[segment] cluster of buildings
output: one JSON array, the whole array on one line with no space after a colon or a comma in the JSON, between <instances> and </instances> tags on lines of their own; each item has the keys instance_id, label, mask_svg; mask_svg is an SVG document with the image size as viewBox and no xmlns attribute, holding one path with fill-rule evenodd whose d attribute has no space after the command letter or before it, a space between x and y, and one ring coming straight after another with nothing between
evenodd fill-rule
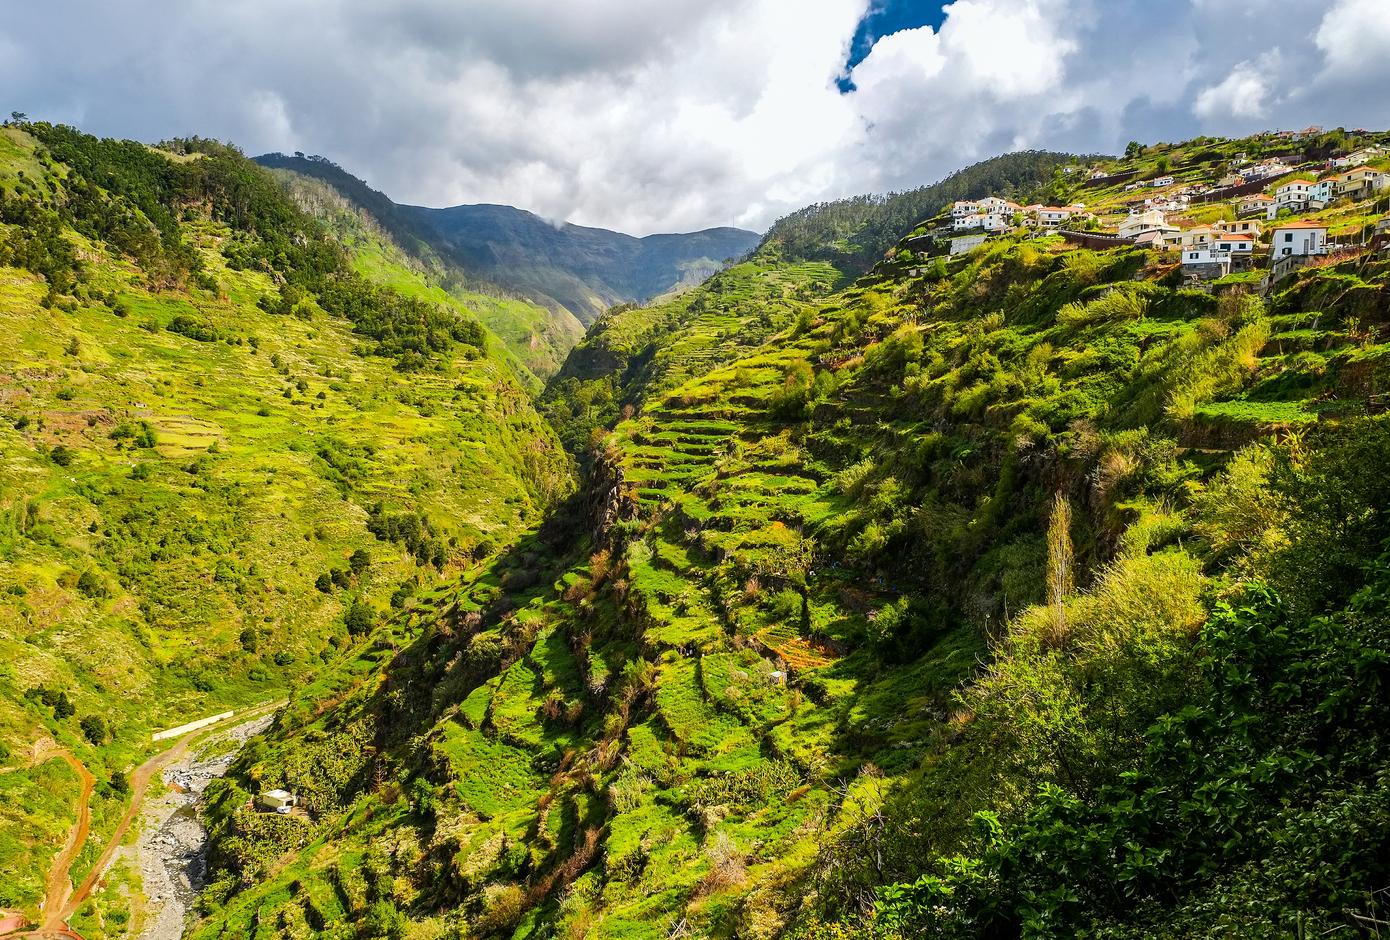
<instances>
[{"instance_id":1,"label":"cluster of buildings","mask_svg":"<svg viewBox=\"0 0 1390 940\"><path fill-rule=\"evenodd\" d=\"M1261 240L1268 238L1271 276L1275 280L1312 257L1329 252L1328 225L1317 221L1279 220L1284 215L1318 211L1339 199L1367 199L1390 187L1390 173L1369 165L1384 156L1380 147L1366 147L1328 160L1319 178L1295 175L1296 168L1277 158L1252 162L1243 154L1235 155L1221 180L1174 189L1176 177L1166 174L1125 185L1123 190L1158 189L1164 191L1129 203L1129 215L1120 221L1114 234L1076 232L1078 221L1095 219L1081 202L1068 206L1023 205L997 196L954 202L951 211L951 254L975 248L989 236L1022 228L1038 232L1064 229L1069 239L1100 244L1129 244L1178 253L1184 275L1194 281L1208 280L1253 267ZM1178 224L1196 201L1211 203L1227 188L1243 193L1233 198L1236 219L1195 226ZM1318 128L1279 134L1296 140L1322 133ZM1107 179L1107 173L1097 166L1088 173L1092 180ZM1390 222L1381 224L1386 231L1382 240L1390 244Z\"/></svg>"},{"instance_id":2,"label":"cluster of buildings","mask_svg":"<svg viewBox=\"0 0 1390 940\"><path fill-rule=\"evenodd\" d=\"M1000 232L1015 228L1020 221L1026 227L1054 229L1085 210L1085 206L1080 204L1066 207L1055 207L1036 204L1025 206L997 197L992 196L976 201L956 201L952 207L952 229L957 232L979 229L985 232Z\"/></svg>"}]
</instances>

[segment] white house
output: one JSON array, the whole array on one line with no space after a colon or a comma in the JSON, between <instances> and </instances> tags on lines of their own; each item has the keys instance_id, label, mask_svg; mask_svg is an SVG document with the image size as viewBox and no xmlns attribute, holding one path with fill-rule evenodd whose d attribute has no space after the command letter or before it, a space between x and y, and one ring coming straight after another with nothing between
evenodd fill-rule
<instances>
[{"instance_id":1,"label":"white house","mask_svg":"<svg viewBox=\"0 0 1390 940\"><path fill-rule=\"evenodd\" d=\"M1020 211L1021 207L1018 204L995 196L990 196L978 201L978 205L981 211L988 213L1007 213Z\"/></svg>"},{"instance_id":2,"label":"white house","mask_svg":"<svg viewBox=\"0 0 1390 940\"><path fill-rule=\"evenodd\" d=\"M1003 231L1012 227L1012 219L1014 214L1020 211L1021 207L1007 200L992 196L975 202L969 201L956 201L952 207L952 226L954 231L961 231L981 228L987 231Z\"/></svg>"},{"instance_id":3,"label":"white house","mask_svg":"<svg viewBox=\"0 0 1390 940\"><path fill-rule=\"evenodd\" d=\"M1119 236L1125 238L1134 238L1146 231L1162 231L1166 233L1171 233L1179 231L1178 227L1167 224L1165 215L1162 211L1152 209L1132 214L1119 226L1118 231Z\"/></svg>"},{"instance_id":4,"label":"white house","mask_svg":"<svg viewBox=\"0 0 1390 940\"><path fill-rule=\"evenodd\" d=\"M1317 181L1309 190L1309 207L1315 210L1322 209L1334 199L1334 185L1331 179Z\"/></svg>"},{"instance_id":5,"label":"white house","mask_svg":"<svg viewBox=\"0 0 1390 940\"><path fill-rule=\"evenodd\" d=\"M1231 271L1232 260L1231 255L1208 248L1194 248L1182 252L1182 271L1185 276L1209 279L1223 276Z\"/></svg>"},{"instance_id":6,"label":"white house","mask_svg":"<svg viewBox=\"0 0 1390 940\"><path fill-rule=\"evenodd\" d=\"M1328 227L1324 223L1308 222L1291 222L1275 226L1271 233L1271 257L1276 259L1280 257L1318 255L1325 254L1328 249L1327 237Z\"/></svg>"},{"instance_id":7,"label":"white house","mask_svg":"<svg viewBox=\"0 0 1390 940\"><path fill-rule=\"evenodd\" d=\"M978 217L978 225L987 231L1005 231L1012 227L1012 215L1000 212L991 212Z\"/></svg>"},{"instance_id":8,"label":"white house","mask_svg":"<svg viewBox=\"0 0 1390 940\"><path fill-rule=\"evenodd\" d=\"M1257 238L1262 234L1262 228L1258 221L1251 219L1229 221L1225 220L1214 223L1212 227L1216 232L1223 234L1242 234Z\"/></svg>"},{"instance_id":9,"label":"white house","mask_svg":"<svg viewBox=\"0 0 1390 940\"><path fill-rule=\"evenodd\" d=\"M1279 209L1288 209L1295 210L1306 208L1310 197L1310 192L1315 185L1315 181L1299 178L1285 182L1275 189L1275 199Z\"/></svg>"},{"instance_id":10,"label":"white house","mask_svg":"<svg viewBox=\"0 0 1390 940\"><path fill-rule=\"evenodd\" d=\"M1153 179L1150 184L1152 187L1157 188L1171 185L1175 182L1175 178L1170 175L1166 175Z\"/></svg>"},{"instance_id":11,"label":"white house","mask_svg":"<svg viewBox=\"0 0 1390 940\"><path fill-rule=\"evenodd\" d=\"M1353 152L1341 157L1334 158L1329 162L1330 168L1341 169L1349 167L1356 167L1380 156L1384 151L1379 146L1370 146Z\"/></svg>"},{"instance_id":12,"label":"white house","mask_svg":"<svg viewBox=\"0 0 1390 940\"><path fill-rule=\"evenodd\" d=\"M1237 200L1238 214L1243 215L1261 213L1265 213L1269 207L1276 205L1274 198L1264 194L1256 194L1242 197Z\"/></svg>"},{"instance_id":13,"label":"white house","mask_svg":"<svg viewBox=\"0 0 1390 940\"><path fill-rule=\"evenodd\" d=\"M1045 228L1055 228L1074 214L1074 209L1063 207L1038 206L1033 209L1032 215L1038 225Z\"/></svg>"},{"instance_id":14,"label":"white house","mask_svg":"<svg viewBox=\"0 0 1390 940\"><path fill-rule=\"evenodd\" d=\"M1280 161L1276 160L1269 160L1241 168L1238 173L1248 181L1276 176L1288 171L1289 167Z\"/></svg>"},{"instance_id":15,"label":"white house","mask_svg":"<svg viewBox=\"0 0 1390 940\"><path fill-rule=\"evenodd\" d=\"M288 813L297 803L297 797L293 794L282 789L274 789L260 794L257 798L257 804L261 809L282 814Z\"/></svg>"},{"instance_id":16,"label":"white house","mask_svg":"<svg viewBox=\"0 0 1390 940\"><path fill-rule=\"evenodd\" d=\"M1217 234L1212 243L1212 247L1218 252L1228 253L1236 261L1253 258L1254 240L1253 236L1242 234Z\"/></svg>"}]
</instances>

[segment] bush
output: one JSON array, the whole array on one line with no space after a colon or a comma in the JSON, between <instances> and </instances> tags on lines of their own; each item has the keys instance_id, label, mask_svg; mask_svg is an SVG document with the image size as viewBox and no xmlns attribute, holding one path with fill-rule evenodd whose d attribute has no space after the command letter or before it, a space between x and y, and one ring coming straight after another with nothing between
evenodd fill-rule
<instances>
[{"instance_id":1,"label":"bush","mask_svg":"<svg viewBox=\"0 0 1390 940\"><path fill-rule=\"evenodd\" d=\"M359 600L355 600L351 605L345 615L344 621L350 635L357 637L365 636L371 632L376 623L376 612L371 606Z\"/></svg>"},{"instance_id":2,"label":"bush","mask_svg":"<svg viewBox=\"0 0 1390 940\"><path fill-rule=\"evenodd\" d=\"M104 582L94 569L86 569L79 577L76 583L76 589L82 594L93 599L104 597L108 592Z\"/></svg>"},{"instance_id":3,"label":"bush","mask_svg":"<svg viewBox=\"0 0 1390 940\"><path fill-rule=\"evenodd\" d=\"M110 733L108 723L102 715L91 714L80 719L79 726L85 737L94 745L100 746L108 741Z\"/></svg>"}]
</instances>

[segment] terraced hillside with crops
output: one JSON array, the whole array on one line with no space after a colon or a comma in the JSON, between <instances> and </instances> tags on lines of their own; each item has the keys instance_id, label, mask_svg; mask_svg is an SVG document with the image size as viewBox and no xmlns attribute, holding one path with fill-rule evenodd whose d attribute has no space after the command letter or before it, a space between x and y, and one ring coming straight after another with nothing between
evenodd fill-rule
<instances>
[{"instance_id":1,"label":"terraced hillside with crops","mask_svg":"<svg viewBox=\"0 0 1390 940\"><path fill-rule=\"evenodd\" d=\"M831 937L1354 935L1384 913L1388 727L1378 705L1389 648L1384 391L1390 379L1390 263L1372 242L1305 267L1264 291L1248 277L1192 288L1163 253L1129 244L1095 250L1046 231L1006 234L964 253L921 256L921 233L951 221L929 218L861 278L792 254L777 240L682 298L601 318L546 391L545 410L589 469L584 487L542 525L387 628L400 651L363 686L341 667L296 701L215 790L213 880L194 936ZM1202 140L1114 161L1093 186L1059 166L1049 186L1106 212L1126 197L1111 177L1151 161L1255 149L1262 142ZM271 786L300 793L304 814L274 818L247 805ZM1370 219L1390 207L1372 201L1334 209Z\"/></svg>"}]
</instances>

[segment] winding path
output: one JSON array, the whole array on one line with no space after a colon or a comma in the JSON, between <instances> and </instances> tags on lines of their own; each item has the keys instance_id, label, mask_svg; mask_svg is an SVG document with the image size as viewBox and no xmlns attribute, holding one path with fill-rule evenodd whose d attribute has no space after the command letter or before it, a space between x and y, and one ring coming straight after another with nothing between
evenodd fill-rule
<instances>
[{"instance_id":1,"label":"winding path","mask_svg":"<svg viewBox=\"0 0 1390 940\"><path fill-rule=\"evenodd\" d=\"M91 823L90 800L95 784L95 777L69 750L54 746L36 745L33 764L37 764L60 757L74 769L82 783L77 820L48 877L42 909L41 925L0 934L0 940L19 938L66 938L84 940L68 923L78 906L90 896L139 812L150 783L164 768L182 756L195 741L223 728L233 716L229 715L223 721L187 733L173 746L149 758L129 775L130 802L102 852L86 877L76 889L72 888L71 868L87 839ZM282 706L285 702L279 701L249 708L234 715L239 720L252 719Z\"/></svg>"}]
</instances>

